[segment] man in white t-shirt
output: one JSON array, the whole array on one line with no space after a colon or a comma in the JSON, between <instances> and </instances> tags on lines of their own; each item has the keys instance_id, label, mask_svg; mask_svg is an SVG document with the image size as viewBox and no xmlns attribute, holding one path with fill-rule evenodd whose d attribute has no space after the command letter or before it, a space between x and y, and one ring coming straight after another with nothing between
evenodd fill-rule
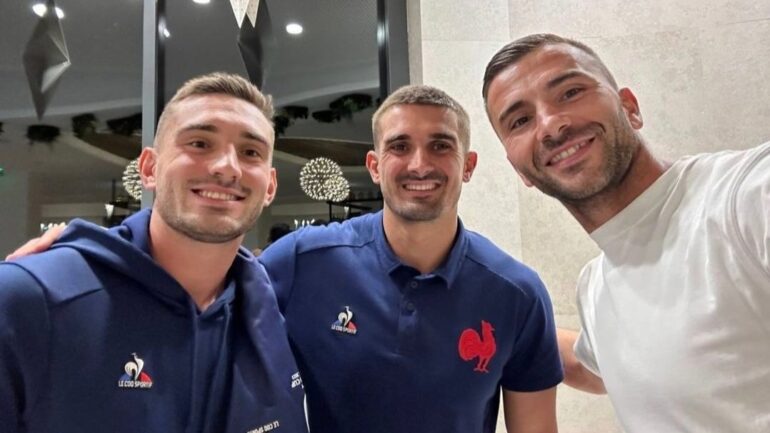
<instances>
[{"instance_id":1,"label":"man in white t-shirt","mask_svg":"<svg viewBox=\"0 0 770 433\"><path fill-rule=\"evenodd\" d=\"M533 186L561 201L603 251L585 267L578 282L578 301L582 325L579 335L563 331L560 337L567 384L592 392L607 392L626 432L770 432L770 142L748 151L713 153L684 158L671 164L656 159L639 132L643 123L636 97L628 88L619 88L610 72L595 53L584 44L553 35L530 35L506 45L492 58L485 73L483 93L489 118L506 150L507 157L527 186Z\"/></svg>"}]
</instances>

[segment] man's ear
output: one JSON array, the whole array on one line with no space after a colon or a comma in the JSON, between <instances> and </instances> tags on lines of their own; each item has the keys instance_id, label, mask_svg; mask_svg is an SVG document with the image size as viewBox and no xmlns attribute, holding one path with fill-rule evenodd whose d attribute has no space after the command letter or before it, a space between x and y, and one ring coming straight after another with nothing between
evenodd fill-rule
<instances>
[{"instance_id":1,"label":"man's ear","mask_svg":"<svg viewBox=\"0 0 770 433\"><path fill-rule=\"evenodd\" d=\"M277 191L277 177L275 168L270 168L270 180L267 187L263 205L264 207L268 207L274 199Z\"/></svg>"},{"instance_id":2,"label":"man's ear","mask_svg":"<svg viewBox=\"0 0 770 433\"><path fill-rule=\"evenodd\" d=\"M370 174L372 181L376 184L380 185L380 176L378 164L379 163L378 158L376 151L371 150L367 152L366 159L366 166Z\"/></svg>"},{"instance_id":3,"label":"man's ear","mask_svg":"<svg viewBox=\"0 0 770 433\"><path fill-rule=\"evenodd\" d=\"M148 190L154 190L156 186L156 178L157 154L154 148L148 148L150 147L142 149L138 163L140 176L142 181L143 187Z\"/></svg>"},{"instance_id":4,"label":"man's ear","mask_svg":"<svg viewBox=\"0 0 770 433\"><path fill-rule=\"evenodd\" d=\"M466 156L464 165L463 174L463 182L469 182L475 169L477 165L478 159L478 154L474 151L469 151Z\"/></svg>"},{"instance_id":5,"label":"man's ear","mask_svg":"<svg viewBox=\"0 0 770 433\"><path fill-rule=\"evenodd\" d=\"M623 109L629 122L634 129L641 129L643 125L643 119L640 111L638 102L634 94L629 88L623 88L618 91Z\"/></svg>"}]
</instances>

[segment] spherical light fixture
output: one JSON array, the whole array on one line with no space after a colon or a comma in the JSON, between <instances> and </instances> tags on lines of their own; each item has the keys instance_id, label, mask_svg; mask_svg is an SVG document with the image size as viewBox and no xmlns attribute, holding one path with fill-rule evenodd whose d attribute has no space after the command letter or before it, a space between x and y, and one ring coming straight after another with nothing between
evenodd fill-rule
<instances>
[{"instance_id":1,"label":"spherical light fixture","mask_svg":"<svg viewBox=\"0 0 770 433\"><path fill-rule=\"evenodd\" d=\"M134 159L129 163L125 169L122 177L122 181L124 188L129 195L136 200L141 200L142 190L142 185L138 165L138 159Z\"/></svg>"},{"instance_id":2,"label":"spherical light fixture","mask_svg":"<svg viewBox=\"0 0 770 433\"><path fill-rule=\"evenodd\" d=\"M348 197L350 190L349 183L344 177L341 169L339 165L328 158L320 157L311 160L303 166L300 172L300 185L302 190L312 199L322 201L341 201Z\"/></svg>"}]
</instances>

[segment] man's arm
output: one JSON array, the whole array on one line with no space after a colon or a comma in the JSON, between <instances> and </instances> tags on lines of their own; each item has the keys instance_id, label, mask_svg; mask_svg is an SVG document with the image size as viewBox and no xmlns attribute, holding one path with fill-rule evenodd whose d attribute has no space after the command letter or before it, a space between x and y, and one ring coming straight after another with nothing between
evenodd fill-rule
<instances>
[{"instance_id":1,"label":"man's arm","mask_svg":"<svg viewBox=\"0 0 770 433\"><path fill-rule=\"evenodd\" d=\"M504 390L503 395L504 412L506 428L508 433L557 433L557 427L555 403L556 399L556 386L545 390L532 392L519 392Z\"/></svg>"},{"instance_id":2,"label":"man's arm","mask_svg":"<svg viewBox=\"0 0 770 433\"><path fill-rule=\"evenodd\" d=\"M10 254L4 260L10 260L33 254L42 252L48 250L53 243L66 228L66 224L60 224L52 227L39 237L30 240Z\"/></svg>"},{"instance_id":3,"label":"man's arm","mask_svg":"<svg viewBox=\"0 0 770 433\"><path fill-rule=\"evenodd\" d=\"M564 371L564 383L576 389L590 393L601 394L605 394L606 392L602 379L594 374L584 366L575 356L574 347L580 333L574 331L565 329L557 328L557 340Z\"/></svg>"},{"instance_id":4,"label":"man's arm","mask_svg":"<svg viewBox=\"0 0 770 433\"><path fill-rule=\"evenodd\" d=\"M12 264L0 263L0 433L26 432L24 414L31 414L39 395L46 391L45 378L48 362L48 336L50 332L48 313L43 292L30 275L20 268Z\"/></svg>"}]
</instances>

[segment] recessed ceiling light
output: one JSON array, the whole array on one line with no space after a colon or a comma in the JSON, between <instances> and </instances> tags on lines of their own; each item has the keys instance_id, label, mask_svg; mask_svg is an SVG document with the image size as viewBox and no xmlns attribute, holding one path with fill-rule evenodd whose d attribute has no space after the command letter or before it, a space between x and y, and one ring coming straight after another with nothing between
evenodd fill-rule
<instances>
[{"instance_id":1,"label":"recessed ceiling light","mask_svg":"<svg viewBox=\"0 0 770 433\"><path fill-rule=\"evenodd\" d=\"M38 3L32 6L32 8L34 13L40 17L42 17L46 14L47 10L47 6L43 3ZM62 9L61 9L57 6L55 9L57 15L59 19L60 19L64 18L64 14Z\"/></svg>"},{"instance_id":2,"label":"recessed ceiling light","mask_svg":"<svg viewBox=\"0 0 770 433\"><path fill-rule=\"evenodd\" d=\"M292 35L298 35L302 33L303 32L303 28L300 24L296 23L290 23L286 25L286 32Z\"/></svg>"},{"instance_id":3,"label":"recessed ceiling light","mask_svg":"<svg viewBox=\"0 0 770 433\"><path fill-rule=\"evenodd\" d=\"M165 38L170 38L170 35L171 37L169 30L163 27L162 32Z\"/></svg>"},{"instance_id":4,"label":"recessed ceiling light","mask_svg":"<svg viewBox=\"0 0 770 433\"><path fill-rule=\"evenodd\" d=\"M210 0L193 0L194 3L201 4L209 4L210 2Z\"/></svg>"}]
</instances>

